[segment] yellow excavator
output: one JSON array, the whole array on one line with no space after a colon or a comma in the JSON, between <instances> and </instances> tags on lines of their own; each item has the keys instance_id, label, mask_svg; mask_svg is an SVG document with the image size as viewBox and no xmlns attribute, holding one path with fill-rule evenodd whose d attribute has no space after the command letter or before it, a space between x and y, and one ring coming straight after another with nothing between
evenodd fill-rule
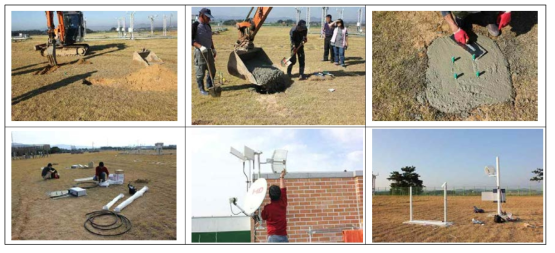
<instances>
[{"instance_id":1,"label":"yellow excavator","mask_svg":"<svg viewBox=\"0 0 555 253\"><path fill-rule=\"evenodd\" d=\"M80 44L76 43L84 40L85 31L83 13L79 11L57 11L58 26L56 28L54 21L54 15L55 11L46 11L45 10L48 30L48 39L47 43L35 45L34 50L40 51L41 55L47 57L50 66L58 66L56 56L84 56L87 52L89 48L89 44Z\"/></svg>"},{"instance_id":2,"label":"yellow excavator","mask_svg":"<svg viewBox=\"0 0 555 253\"><path fill-rule=\"evenodd\" d=\"M228 62L228 72L232 75L248 81L253 84L262 85L258 83L252 73L252 72L255 67L266 66L272 66L273 63L261 47L254 47L254 40L256 35L262 26L273 7L256 7L252 7L244 21L237 23L236 27L238 30L239 37L235 45L234 51L230 54Z\"/></svg>"}]
</instances>

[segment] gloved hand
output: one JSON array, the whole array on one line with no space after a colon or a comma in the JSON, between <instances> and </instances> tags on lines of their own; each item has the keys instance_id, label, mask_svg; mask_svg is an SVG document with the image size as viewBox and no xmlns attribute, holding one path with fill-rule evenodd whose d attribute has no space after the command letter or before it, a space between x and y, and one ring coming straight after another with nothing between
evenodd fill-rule
<instances>
[{"instance_id":1,"label":"gloved hand","mask_svg":"<svg viewBox=\"0 0 555 253\"><path fill-rule=\"evenodd\" d=\"M212 51L214 59L216 58L217 54L217 52L215 48L213 49L212 50Z\"/></svg>"},{"instance_id":2,"label":"gloved hand","mask_svg":"<svg viewBox=\"0 0 555 253\"><path fill-rule=\"evenodd\" d=\"M466 44L468 42L469 38L467 34L463 29L459 28L454 34L455 40L460 43Z\"/></svg>"},{"instance_id":3,"label":"gloved hand","mask_svg":"<svg viewBox=\"0 0 555 253\"><path fill-rule=\"evenodd\" d=\"M206 53L207 52L207 48L203 46L201 46L200 49L201 53Z\"/></svg>"},{"instance_id":4,"label":"gloved hand","mask_svg":"<svg viewBox=\"0 0 555 253\"><path fill-rule=\"evenodd\" d=\"M511 12L505 12L500 14L499 14L497 18L497 23L499 26L499 30L501 30L501 29L509 24L511 20Z\"/></svg>"}]
</instances>

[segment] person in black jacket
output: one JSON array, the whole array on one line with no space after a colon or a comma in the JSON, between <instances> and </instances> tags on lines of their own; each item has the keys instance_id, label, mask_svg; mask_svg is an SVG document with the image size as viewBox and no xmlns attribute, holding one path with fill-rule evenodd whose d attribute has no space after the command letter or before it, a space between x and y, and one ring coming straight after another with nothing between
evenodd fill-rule
<instances>
[{"instance_id":1,"label":"person in black jacket","mask_svg":"<svg viewBox=\"0 0 555 253\"><path fill-rule=\"evenodd\" d=\"M299 68L299 80L305 80L306 78L304 74L305 62L304 43L308 42L307 41L307 29L305 20L300 20L297 25L290 30L291 54L291 60L290 58L291 63L287 69L287 74L291 77L292 68L296 63L298 56Z\"/></svg>"}]
</instances>

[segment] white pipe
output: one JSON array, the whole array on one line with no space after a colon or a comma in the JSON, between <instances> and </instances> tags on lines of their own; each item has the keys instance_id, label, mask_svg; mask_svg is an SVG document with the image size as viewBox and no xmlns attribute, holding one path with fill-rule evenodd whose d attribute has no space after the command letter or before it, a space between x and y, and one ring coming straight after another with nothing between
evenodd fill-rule
<instances>
[{"instance_id":1,"label":"white pipe","mask_svg":"<svg viewBox=\"0 0 555 253\"><path fill-rule=\"evenodd\" d=\"M412 197L412 185L409 189L410 193L410 221L414 220L413 219L413 212Z\"/></svg>"},{"instance_id":2,"label":"white pipe","mask_svg":"<svg viewBox=\"0 0 555 253\"><path fill-rule=\"evenodd\" d=\"M104 210L109 210L110 207L115 204L118 200L123 198L124 196L124 194L120 194L116 197L102 208Z\"/></svg>"},{"instance_id":3,"label":"white pipe","mask_svg":"<svg viewBox=\"0 0 555 253\"><path fill-rule=\"evenodd\" d=\"M447 182L445 182L444 185L445 185L444 190L444 223L448 222L447 221Z\"/></svg>"},{"instance_id":4,"label":"white pipe","mask_svg":"<svg viewBox=\"0 0 555 253\"><path fill-rule=\"evenodd\" d=\"M89 178L84 178L76 179L73 181L80 182L85 181L89 181L94 179L94 177L87 177Z\"/></svg>"},{"instance_id":5,"label":"white pipe","mask_svg":"<svg viewBox=\"0 0 555 253\"><path fill-rule=\"evenodd\" d=\"M496 178L497 176L497 209L498 215L501 215L501 196L500 179L500 168L499 157L496 157L496 164L497 170L496 168L497 173Z\"/></svg>"},{"instance_id":6,"label":"white pipe","mask_svg":"<svg viewBox=\"0 0 555 253\"><path fill-rule=\"evenodd\" d=\"M140 197L147 191L148 191L148 187L146 186L144 186L141 190L136 192L134 195L123 202L114 209L115 212L121 212L126 206L130 204L136 199Z\"/></svg>"}]
</instances>

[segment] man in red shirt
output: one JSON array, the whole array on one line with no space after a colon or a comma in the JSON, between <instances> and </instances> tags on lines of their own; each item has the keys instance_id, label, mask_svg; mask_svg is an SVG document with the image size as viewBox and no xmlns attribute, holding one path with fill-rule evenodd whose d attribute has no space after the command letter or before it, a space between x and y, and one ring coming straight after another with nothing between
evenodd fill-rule
<instances>
[{"instance_id":1,"label":"man in red shirt","mask_svg":"<svg viewBox=\"0 0 555 253\"><path fill-rule=\"evenodd\" d=\"M266 221L268 240L268 242L273 243L279 243L288 242L287 231L287 220L286 216L287 210L287 194L284 179L286 172L287 171L283 170L280 175L280 186L272 185L269 189L269 196L271 200L270 204L265 205L261 215L262 219Z\"/></svg>"},{"instance_id":2,"label":"man in red shirt","mask_svg":"<svg viewBox=\"0 0 555 253\"><path fill-rule=\"evenodd\" d=\"M105 167L103 162L100 162L98 167L96 167L96 173L93 179L93 180L101 182L105 182L109 175L109 172L107 168Z\"/></svg>"}]
</instances>

